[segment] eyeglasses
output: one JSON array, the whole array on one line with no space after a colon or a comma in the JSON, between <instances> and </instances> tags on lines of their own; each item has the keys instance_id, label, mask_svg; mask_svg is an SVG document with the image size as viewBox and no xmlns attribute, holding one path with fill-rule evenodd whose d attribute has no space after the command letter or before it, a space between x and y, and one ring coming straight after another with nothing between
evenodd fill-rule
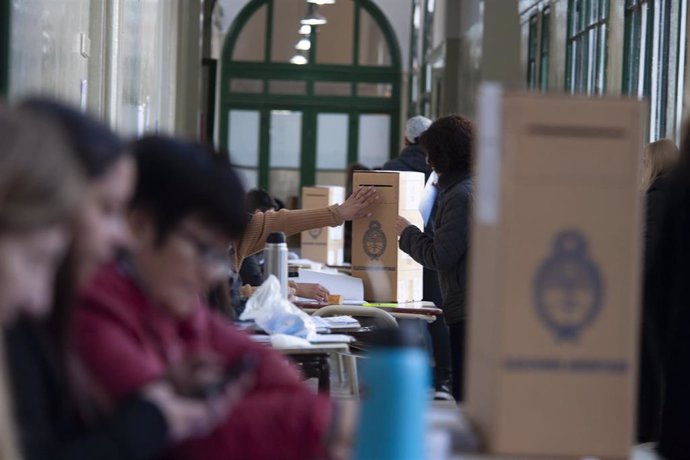
<instances>
[{"instance_id":1,"label":"eyeglasses","mask_svg":"<svg viewBox=\"0 0 690 460\"><path fill-rule=\"evenodd\" d=\"M201 263L210 268L222 269L229 274L232 273L234 264L225 250L221 250L213 247L205 242L190 230L183 227L180 227L175 230L175 234L192 245Z\"/></svg>"}]
</instances>

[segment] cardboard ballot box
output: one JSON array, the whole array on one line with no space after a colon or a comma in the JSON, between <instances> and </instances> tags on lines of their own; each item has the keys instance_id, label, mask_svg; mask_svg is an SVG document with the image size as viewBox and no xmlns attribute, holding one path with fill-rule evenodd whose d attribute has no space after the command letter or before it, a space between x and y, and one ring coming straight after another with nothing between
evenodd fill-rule
<instances>
[{"instance_id":1,"label":"cardboard ballot box","mask_svg":"<svg viewBox=\"0 0 690 460\"><path fill-rule=\"evenodd\" d=\"M466 410L481 432L490 453L513 456L628 458L634 438L637 367L638 320L641 286L641 194L639 190L639 170L644 128L644 105L632 100L503 93L497 85L485 85L480 95L477 189L472 235L469 301L469 346L467 375Z\"/></svg>"},{"instance_id":2,"label":"cardboard ballot box","mask_svg":"<svg viewBox=\"0 0 690 460\"><path fill-rule=\"evenodd\" d=\"M352 242L352 275L363 279L366 300L377 302L402 302L422 300L423 290L423 268L405 253L399 250L395 225L398 214L420 228L424 228L419 206L424 190L424 174L416 172L382 171L354 172L353 185L354 190L360 187L375 186L379 195L379 202L371 208L372 217L353 221Z\"/></svg>"},{"instance_id":3,"label":"cardboard ballot box","mask_svg":"<svg viewBox=\"0 0 690 460\"><path fill-rule=\"evenodd\" d=\"M301 237L301 257L331 265L343 265L344 237L344 229L342 225L337 227L324 227L302 232ZM345 201L345 188L340 186L314 186L302 188L302 209L322 208Z\"/></svg>"}]
</instances>

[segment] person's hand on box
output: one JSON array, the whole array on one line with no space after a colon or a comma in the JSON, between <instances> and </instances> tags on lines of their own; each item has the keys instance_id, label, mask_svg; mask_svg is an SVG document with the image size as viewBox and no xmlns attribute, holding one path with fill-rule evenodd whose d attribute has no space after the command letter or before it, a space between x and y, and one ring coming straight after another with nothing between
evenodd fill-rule
<instances>
[{"instance_id":1,"label":"person's hand on box","mask_svg":"<svg viewBox=\"0 0 690 460\"><path fill-rule=\"evenodd\" d=\"M412 225L408 220L403 217L399 216L398 216L396 220L396 232L399 237L407 227Z\"/></svg>"},{"instance_id":2,"label":"person's hand on box","mask_svg":"<svg viewBox=\"0 0 690 460\"><path fill-rule=\"evenodd\" d=\"M379 197L375 187L360 187L349 196L338 208L340 214L345 221L365 217L370 217L372 213L367 210L377 201Z\"/></svg>"}]
</instances>

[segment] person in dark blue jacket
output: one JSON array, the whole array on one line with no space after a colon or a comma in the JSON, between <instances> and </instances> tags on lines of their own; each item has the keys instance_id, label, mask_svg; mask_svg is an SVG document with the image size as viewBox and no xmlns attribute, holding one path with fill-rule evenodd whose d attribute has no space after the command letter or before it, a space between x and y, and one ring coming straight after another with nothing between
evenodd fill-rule
<instances>
[{"instance_id":1,"label":"person in dark blue jacket","mask_svg":"<svg viewBox=\"0 0 690 460\"><path fill-rule=\"evenodd\" d=\"M439 178L435 185L438 192L437 205L433 222L433 236L423 232L402 217L398 217L396 226L400 236L399 247L426 268L437 272L443 302L442 308L450 330L450 335L453 381L453 394L457 401L462 401L464 375L465 325L466 268L469 245L469 221L471 213L472 191L471 167L474 136L472 123L460 115L450 115L437 120L420 136L420 144L427 154L427 161Z\"/></svg>"},{"instance_id":2,"label":"person in dark blue jacket","mask_svg":"<svg viewBox=\"0 0 690 460\"><path fill-rule=\"evenodd\" d=\"M426 153L419 144L419 137L428 129L432 122L428 118L421 116L414 116L407 121L404 141L405 147L397 158L390 160L383 165L382 170L407 171L421 172L425 174L425 180L429 181L432 171L426 159ZM428 329L431 340L432 356L434 367L434 383L437 399L450 399L452 392L450 346L448 327L443 316L439 316L433 323L428 323ZM436 271L425 268L423 272L423 300L433 302L439 309L443 304ZM431 196L432 203L430 213L426 214L424 232L433 238L433 221L436 204L435 196Z\"/></svg>"}]
</instances>

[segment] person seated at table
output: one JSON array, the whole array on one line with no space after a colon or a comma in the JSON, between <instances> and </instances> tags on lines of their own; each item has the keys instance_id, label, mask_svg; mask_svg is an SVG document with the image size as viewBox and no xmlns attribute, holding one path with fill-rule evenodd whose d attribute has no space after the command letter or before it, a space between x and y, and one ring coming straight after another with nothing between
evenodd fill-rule
<instances>
[{"instance_id":1,"label":"person seated at table","mask_svg":"<svg viewBox=\"0 0 690 460\"><path fill-rule=\"evenodd\" d=\"M22 457L28 460L67 459L156 459L170 442L207 432L223 419L240 391L220 395L208 401L181 397L174 392L172 383L165 380L151 381L107 418L95 412L95 402L71 352L69 320L73 305L72 292L89 279L98 265L112 258L117 247L127 239L123 211L134 184L135 173L134 162L122 143L108 128L76 111L57 103L41 100L24 102L14 118L0 109L0 191L0 219L2 223L0 259L7 264L24 262L30 273L0 269L0 293L12 302L0 301L0 314L20 307L18 318L5 322L5 345L9 378L13 392L13 405ZM57 267L57 280L53 293L51 287Z\"/></svg>"},{"instance_id":2,"label":"person seated at table","mask_svg":"<svg viewBox=\"0 0 690 460\"><path fill-rule=\"evenodd\" d=\"M433 236L426 234L401 216L397 218L396 228L400 237L398 246L424 267L437 272L442 295L444 315L449 326L451 346L453 395L457 401L461 401L463 392L463 368L465 344L465 323L466 269L469 244L469 221L471 213L472 191L471 167L474 138L472 122L459 115L451 115L435 120L419 139L419 143L426 153L428 162L439 178L436 184L438 191L435 215L433 222Z\"/></svg>"},{"instance_id":3,"label":"person seated at table","mask_svg":"<svg viewBox=\"0 0 690 460\"><path fill-rule=\"evenodd\" d=\"M326 396L314 394L302 381L299 372L277 352L253 341L224 318L212 312L200 301L208 286L226 278L229 262L226 255L229 240L246 234L249 216L242 199L245 195L239 178L229 164L199 145L160 137L147 137L132 145L140 174L128 214L133 243L130 256L100 270L91 284L81 292L75 327L75 343L78 354L89 373L114 404L119 405L132 393L165 374L167 368L186 357L201 354L214 356L229 367L251 355L257 364L254 383L220 426L209 435L180 443L170 452L175 458L220 459L274 459L338 458L348 448L353 415L351 405L337 405ZM267 212L257 225L255 241L284 214ZM337 222L342 218L338 208L333 206L319 224Z\"/></svg>"}]
</instances>

